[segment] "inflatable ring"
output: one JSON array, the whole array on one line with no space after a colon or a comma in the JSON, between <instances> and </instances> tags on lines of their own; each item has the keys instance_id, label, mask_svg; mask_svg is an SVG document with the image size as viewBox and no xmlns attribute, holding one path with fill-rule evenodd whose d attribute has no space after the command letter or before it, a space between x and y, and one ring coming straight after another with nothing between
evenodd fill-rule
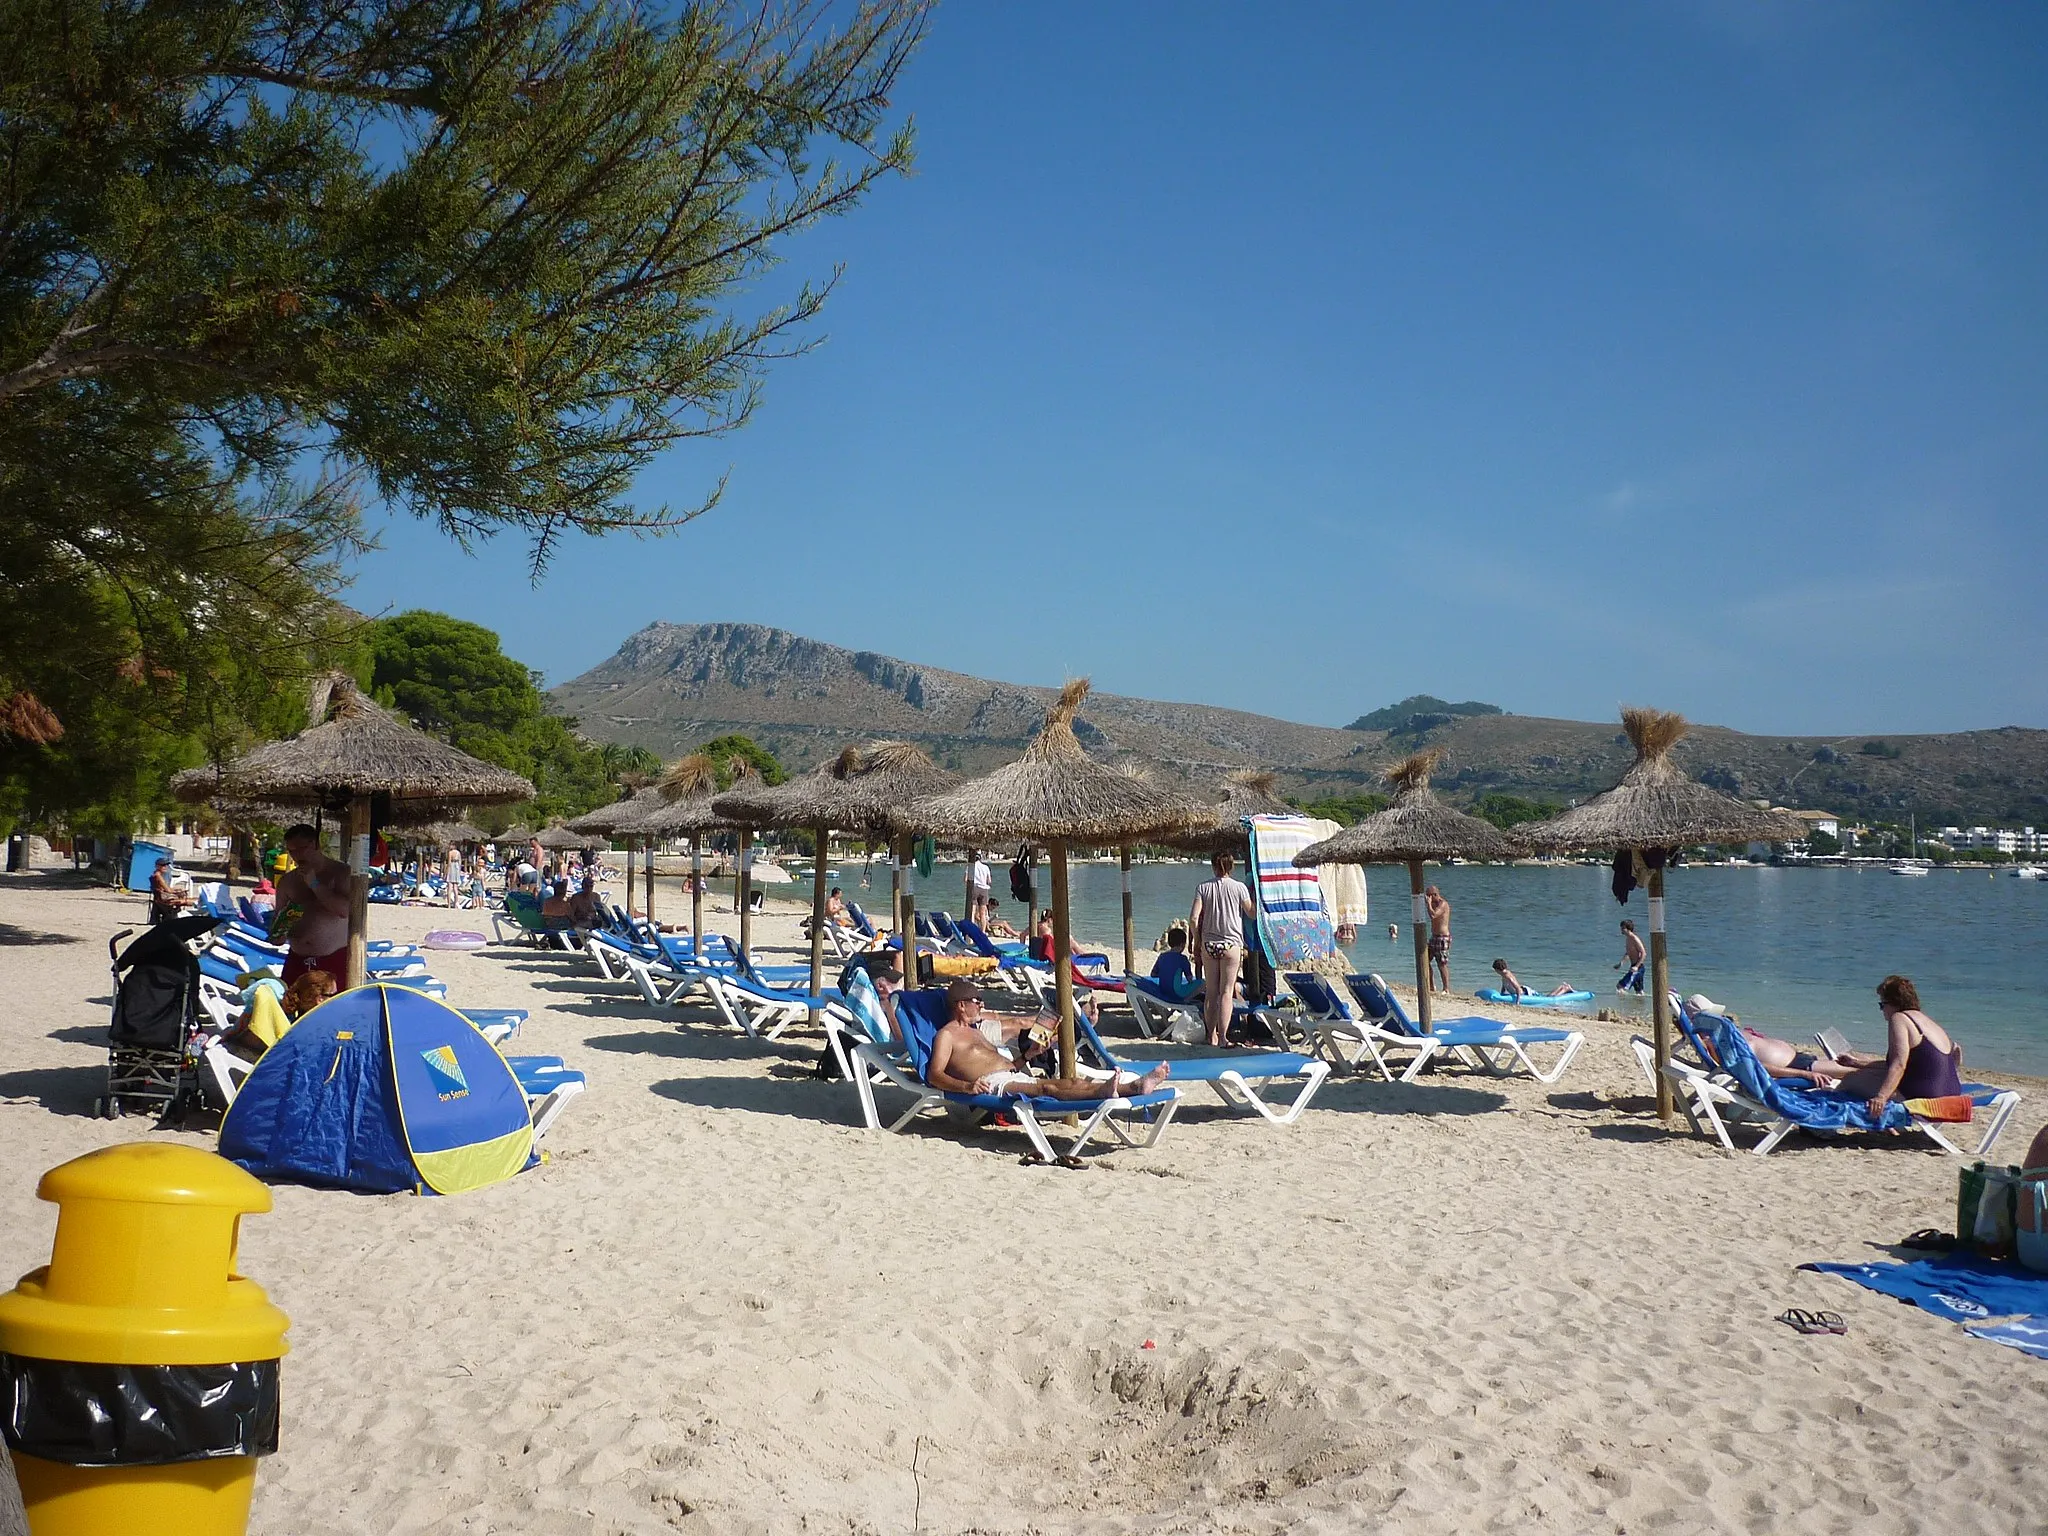
<instances>
[{"instance_id":1,"label":"inflatable ring","mask_svg":"<svg viewBox=\"0 0 2048 1536\"><path fill-rule=\"evenodd\" d=\"M448 951L465 951L483 948L488 942L486 936L480 933L455 930L438 930L427 933L421 942L424 948Z\"/></svg>"}]
</instances>

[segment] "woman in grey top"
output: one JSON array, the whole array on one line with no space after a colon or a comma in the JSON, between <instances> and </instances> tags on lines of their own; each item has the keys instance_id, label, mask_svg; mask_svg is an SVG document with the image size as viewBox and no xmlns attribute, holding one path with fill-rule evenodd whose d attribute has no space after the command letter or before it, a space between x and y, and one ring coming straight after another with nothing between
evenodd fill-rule
<instances>
[{"instance_id":1,"label":"woman in grey top","mask_svg":"<svg viewBox=\"0 0 2048 1536\"><path fill-rule=\"evenodd\" d=\"M1213 878L1199 887L1191 910L1190 931L1198 937L1193 959L1197 975L1203 979L1205 1034L1209 1046L1223 1046L1233 1012L1236 987L1244 951L1244 923L1255 915L1248 887L1232 877L1233 857L1226 852L1212 856Z\"/></svg>"}]
</instances>

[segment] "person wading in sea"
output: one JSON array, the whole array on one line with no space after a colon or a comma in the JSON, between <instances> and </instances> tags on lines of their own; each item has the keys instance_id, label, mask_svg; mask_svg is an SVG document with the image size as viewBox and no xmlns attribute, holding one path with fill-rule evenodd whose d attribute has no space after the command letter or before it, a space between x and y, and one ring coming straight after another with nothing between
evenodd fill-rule
<instances>
[{"instance_id":1,"label":"person wading in sea","mask_svg":"<svg viewBox=\"0 0 2048 1536\"><path fill-rule=\"evenodd\" d=\"M1446 993L1451 991L1448 963L1452 945L1451 923L1452 907L1438 887L1432 884L1425 889L1425 902L1430 929L1428 953L1432 967L1440 977L1439 990Z\"/></svg>"}]
</instances>

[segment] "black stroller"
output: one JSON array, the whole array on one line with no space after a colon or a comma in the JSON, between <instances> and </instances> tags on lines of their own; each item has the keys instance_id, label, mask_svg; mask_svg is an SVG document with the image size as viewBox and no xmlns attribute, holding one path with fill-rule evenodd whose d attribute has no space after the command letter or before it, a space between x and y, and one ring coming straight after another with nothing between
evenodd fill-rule
<instances>
[{"instance_id":1,"label":"black stroller","mask_svg":"<svg viewBox=\"0 0 2048 1536\"><path fill-rule=\"evenodd\" d=\"M157 923L121 952L116 949L132 930L124 930L108 941L115 986L110 1032L107 1093L95 1103L95 1113L110 1119L132 1112L154 1112L165 1118L204 1099L190 1061L198 1026L200 971L195 947L222 921L213 916L183 916Z\"/></svg>"}]
</instances>

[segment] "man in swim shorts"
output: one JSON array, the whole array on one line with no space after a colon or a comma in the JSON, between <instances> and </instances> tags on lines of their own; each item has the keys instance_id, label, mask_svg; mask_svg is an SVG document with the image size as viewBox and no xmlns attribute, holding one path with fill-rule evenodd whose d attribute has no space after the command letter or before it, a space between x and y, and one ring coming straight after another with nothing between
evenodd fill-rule
<instances>
[{"instance_id":1,"label":"man in swim shorts","mask_svg":"<svg viewBox=\"0 0 2048 1536\"><path fill-rule=\"evenodd\" d=\"M1170 1072L1164 1061L1145 1074L1115 1073L1069 1079L1041 1078L1021 1068L1013 1056L989 1039L1008 1040L1030 1027L1021 1023L1012 1031L1000 1017L985 1012L980 991L965 980L956 980L947 988L948 1020L936 1036L924 1080L931 1086L952 1093L1090 1100L1116 1095L1151 1092L1164 1084Z\"/></svg>"},{"instance_id":2,"label":"man in swim shorts","mask_svg":"<svg viewBox=\"0 0 2048 1536\"><path fill-rule=\"evenodd\" d=\"M1622 918L1620 925L1625 951L1623 965L1624 973L1616 987L1617 992L1632 990L1639 996L1644 992L1647 951L1643 941L1637 933L1631 920Z\"/></svg>"},{"instance_id":3,"label":"man in swim shorts","mask_svg":"<svg viewBox=\"0 0 2048 1536\"><path fill-rule=\"evenodd\" d=\"M1451 989L1448 971L1448 961L1452 946L1451 923L1451 905L1436 885L1432 884L1425 889L1425 903L1430 929L1428 952L1431 965L1440 977L1438 990L1448 993Z\"/></svg>"}]
</instances>

